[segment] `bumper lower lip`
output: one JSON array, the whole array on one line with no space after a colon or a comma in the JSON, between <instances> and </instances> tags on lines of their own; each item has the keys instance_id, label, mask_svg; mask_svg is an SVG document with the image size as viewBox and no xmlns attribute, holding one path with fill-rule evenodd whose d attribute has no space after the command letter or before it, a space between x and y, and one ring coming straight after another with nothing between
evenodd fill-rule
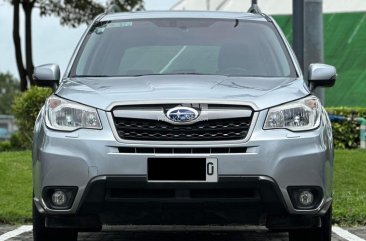
<instances>
[{"instance_id":1,"label":"bumper lower lip","mask_svg":"<svg viewBox=\"0 0 366 241\"><path fill-rule=\"evenodd\" d=\"M81 225L86 225L83 219L94 221L85 226L79 226L88 229L99 229L101 224L118 225L169 225L173 224L180 225L205 225L210 224L217 225L249 223L257 225L266 220L265 226L275 229L280 229L290 227L318 225L318 216L313 215L293 216L289 214L278 186L271 178L262 176L252 176L248 177L232 176L221 177L220 182L211 184L193 183L147 183L145 177L137 176L101 176L92 180L87 187L79 205L76 217L68 215L52 215L47 217L49 227L71 227ZM162 190L169 191L174 190L173 196L164 196ZM126 191L140 190L140 195L133 193L130 197ZM228 193L228 187L232 190L241 191ZM191 219L194 214L195 220ZM220 190L227 190L221 193ZM284 224L283 220L287 220Z\"/></svg>"},{"instance_id":2,"label":"bumper lower lip","mask_svg":"<svg viewBox=\"0 0 366 241\"><path fill-rule=\"evenodd\" d=\"M274 180L265 176L221 176L218 183L148 183L145 176L98 176L90 181L83 193L83 195L78 204L76 212L86 215L93 214L98 214L100 210L110 206L116 207L113 205L118 203L117 208L122 204L138 204L142 205L147 204L155 204L158 206L163 203L173 205L201 204L244 205L243 208L248 204L249 207L263 207L268 204L272 205L270 211L277 213L289 213L284 198L280 189ZM38 203L37 207L42 212L46 212L52 214L70 214L70 210L60 210L49 208L42 199L42 206L37 198ZM317 206L310 210L297 210L304 214L315 214L330 205L322 205L326 202L323 198ZM331 203L331 200L327 200L327 203Z\"/></svg>"},{"instance_id":3,"label":"bumper lower lip","mask_svg":"<svg viewBox=\"0 0 366 241\"><path fill-rule=\"evenodd\" d=\"M88 185L79 206L79 212L85 203L103 203L108 202L131 203L204 203L210 202L215 203L253 203L268 202L280 204L282 209L286 209L283 200L281 193L276 183L270 178L258 176L220 176L219 182L213 183L202 183L198 182L194 183L186 182L147 182L145 176L102 176L92 180Z\"/></svg>"},{"instance_id":4,"label":"bumper lower lip","mask_svg":"<svg viewBox=\"0 0 366 241\"><path fill-rule=\"evenodd\" d=\"M229 223L259 223L261 216L265 213L276 215L285 215L287 211L280 191L276 183L269 178L257 176L246 177L236 176L224 176L216 183L148 183L145 176L103 176L95 179L89 183L80 202L77 213L82 216L96 215L102 218L108 224L166 225L171 224L192 225L214 224L221 225ZM190 218L194 213L195 219Z\"/></svg>"}]
</instances>

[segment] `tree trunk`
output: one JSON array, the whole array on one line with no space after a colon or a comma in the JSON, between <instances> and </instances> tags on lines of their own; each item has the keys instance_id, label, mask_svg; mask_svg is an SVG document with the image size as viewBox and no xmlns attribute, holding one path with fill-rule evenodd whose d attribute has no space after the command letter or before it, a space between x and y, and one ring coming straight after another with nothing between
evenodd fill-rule
<instances>
[{"instance_id":1,"label":"tree trunk","mask_svg":"<svg viewBox=\"0 0 366 241\"><path fill-rule=\"evenodd\" d=\"M22 92L28 89L27 81L27 73L25 68L24 67L23 63L22 54L21 41L19 31L19 9L20 1L18 0L13 0L14 9L13 16L13 40L15 48L16 60L16 62L19 74L20 80L20 89Z\"/></svg>"},{"instance_id":2,"label":"tree trunk","mask_svg":"<svg viewBox=\"0 0 366 241\"><path fill-rule=\"evenodd\" d=\"M34 1L28 0L23 0L23 4L22 2L24 12L25 14L25 41L26 61L26 66L28 79L30 84L34 85L33 75L34 67L33 62L32 41L32 12L34 5Z\"/></svg>"}]
</instances>

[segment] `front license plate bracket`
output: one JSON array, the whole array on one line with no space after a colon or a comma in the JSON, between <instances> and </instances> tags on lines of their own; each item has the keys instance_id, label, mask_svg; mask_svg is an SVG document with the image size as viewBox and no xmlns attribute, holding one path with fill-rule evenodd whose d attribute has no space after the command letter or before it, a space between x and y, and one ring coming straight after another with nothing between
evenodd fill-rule
<instances>
[{"instance_id":1,"label":"front license plate bracket","mask_svg":"<svg viewBox=\"0 0 366 241\"><path fill-rule=\"evenodd\" d=\"M218 182L218 163L216 158L148 158L148 181L151 182Z\"/></svg>"}]
</instances>

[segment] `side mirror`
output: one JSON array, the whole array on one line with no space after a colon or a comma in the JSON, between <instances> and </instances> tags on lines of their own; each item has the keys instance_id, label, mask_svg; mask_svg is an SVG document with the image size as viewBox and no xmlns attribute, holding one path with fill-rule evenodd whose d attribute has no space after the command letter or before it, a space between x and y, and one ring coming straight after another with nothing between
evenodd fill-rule
<instances>
[{"instance_id":1,"label":"side mirror","mask_svg":"<svg viewBox=\"0 0 366 241\"><path fill-rule=\"evenodd\" d=\"M37 86L54 88L59 84L60 78L60 69L58 65L56 64L49 64L45 65L42 65L35 68L34 71L33 78Z\"/></svg>"},{"instance_id":2,"label":"side mirror","mask_svg":"<svg viewBox=\"0 0 366 241\"><path fill-rule=\"evenodd\" d=\"M315 89L317 87L331 87L335 85L337 75L336 70L337 69L333 66L328 65L324 64L312 64L309 66L308 75L308 80L311 86L311 89Z\"/></svg>"}]
</instances>

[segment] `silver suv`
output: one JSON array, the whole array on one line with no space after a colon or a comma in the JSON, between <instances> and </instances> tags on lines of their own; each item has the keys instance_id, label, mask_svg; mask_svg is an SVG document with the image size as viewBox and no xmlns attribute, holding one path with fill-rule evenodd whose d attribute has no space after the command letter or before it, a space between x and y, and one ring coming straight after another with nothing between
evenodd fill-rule
<instances>
[{"instance_id":1,"label":"silver suv","mask_svg":"<svg viewBox=\"0 0 366 241\"><path fill-rule=\"evenodd\" d=\"M331 226L333 147L331 124L320 102L310 91L318 87L329 87L335 84L336 72L334 67L322 64L312 64L305 81L290 45L273 19L265 14L255 13L195 12L138 12L134 13L103 14L97 17L83 36L62 79L57 64L44 65L35 69L35 79L39 86L54 87L55 93L48 98L35 123L33 155L33 171L34 193L33 206L34 240L76 240L79 231L99 231L106 225L238 225L247 224L262 225L273 231L289 231L290 241L330 240Z\"/></svg>"}]
</instances>

